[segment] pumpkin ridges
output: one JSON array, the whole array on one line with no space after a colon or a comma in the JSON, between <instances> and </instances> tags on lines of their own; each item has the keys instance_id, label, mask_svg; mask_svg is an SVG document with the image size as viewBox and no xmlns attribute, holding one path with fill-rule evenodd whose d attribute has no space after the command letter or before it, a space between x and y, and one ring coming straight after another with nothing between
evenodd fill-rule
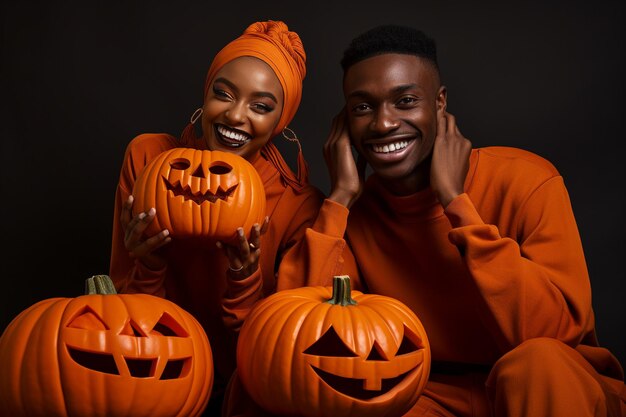
<instances>
[{"instance_id":1,"label":"pumpkin ridges","mask_svg":"<svg viewBox=\"0 0 626 417\"><path fill-rule=\"evenodd\" d=\"M260 216L254 216L255 213L262 213L264 218L266 210L266 199L255 199L254 196L258 189L265 189L261 181L260 183L260 178L252 177L254 179L249 184L245 183L238 185L243 188L240 191L245 191L247 198L251 207L247 214L247 215L243 224L248 224L253 225L256 223L262 225L263 218ZM244 230L245 234L249 236L250 230Z\"/></svg>"},{"instance_id":2,"label":"pumpkin ridges","mask_svg":"<svg viewBox=\"0 0 626 417\"><path fill-rule=\"evenodd\" d=\"M167 206L167 201L165 198L167 195L166 187L160 174L160 168L162 167L164 158L163 153L154 165L145 167L148 171L148 176L150 183L156 183L158 188L153 188L144 191L146 194L143 201L152 202L152 204L145 204L142 208L144 209L136 212L146 211L152 208ZM165 229L172 230L172 225L170 222L170 216L156 216L148 226L149 235L153 235L159 231ZM133 208L139 203L136 199ZM161 191L157 192L159 188Z\"/></svg>"},{"instance_id":3,"label":"pumpkin ridges","mask_svg":"<svg viewBox=\"0 0 626 417\"><path fill-rule=\"evenodd\" d=\"M392 345L390 346L383 345L379 343L380 347L388 353L391 349L394 355L400 345L402 339L403 329L397 329L394 325L392 318L396 320L404 320L403 316L394 315L394 312L387 309L385 304L381 303L373 307L368 302L362 304L362 308L367 309L372 316L376 316L376 318L387 325L383 327L381 326L372 327L372 331L378 333L375 340L379 342L383 339ZM379 308L384 309L388 315L382 314L382 312L378 311ZM381 332L385 333L382 339L379 337Z\"/></svg>"},{"instance_id":4,"label":"pumpkin ridges","mask_svg":"<svg viewBox=\"0 0 626 417\"><path fill-rule=\"evenodd\" d=\"M213 379L212 369L208 374L202 365L212 366L211 357L207 363L202 356L211 350L205 334L197 320L187 321L186 312L169 301L144 294L102 295L93 294L73 298L58 298L41 301L20 313L8 326L0 339L0 389L0 410L8 415L51 416L83 415L96 416L122 415L145 416L172 415L166 407L174 406L183 410L178 414L185 416L199 415L208 401ZM198 377L193 374L186 376L197 388L192 397L184 388L165 391L162 385L185 388L186 381L179 379L171 382L136 378L122 385L117 384L121 376L90 370L73 361L67 348L65 336L68 331L85 330L77 328L68 329L67 325L82 314L94 311L102 321L116 320L114 324L109 323L109 330L99 330L97 334L116 332L122 328L129 310L140 312L154 308L166 310L192 337L197 332L204 342L195 348L192 367L199 372ZM147 404L135 400L134 395L144 399L157 389L167 395ZM115 339L111 340L109 333L103 343L110 348L105 351L115 356L124 349L113 347ZM88 326L90 321L82 321L83 325ZM154 404L154 412L149 411ZM151 297L155 302L150 304Z\"/></svg>"},{"instance_id":5,"label":"pumpkin ridges","mask_svg":"<svg viewBox=\"0 0 626 417\"><path fill-rule=\"evenodd\" d=\"M423 370L430 359L427 342L425 348L397 356L397 351L406 330L426 339L418 319L405 305L404 312L397 311L395 304L402 305L385 296L363 295L356 291L352 294L358 305L341 306L325 303L331 295L329 288L309 287L277 292L260 302L245 321L240 333L237 355L240 379L252 398L271 413L309 416L346 415L370 415L383 416L408 410L417 399L426 381ZM320 370L332 372L328 365L339 366L343 369L352 369L353 378L364 378L369 388L383 387L381 378L403 377L392 389L387 388L370 400L353 397L334 390L311 366L322 363ZM335 357L302 352L315 343L327 332L331 325L346 346L361 344L359 349L351 349L360 356L345 359ZM375 343L380 344L390 361L366 360ZM336 376L351 375L339 372ZM386 303L395 305L389 308Z\"/></svg>"},{"instance_id":6,"label":"pumpkin ridges","mask_svg":"<svg viewBox=\"0 0 626 417\"><path fill-rule=\"evenodd\" d=\"M61 415L67 412L65 402L58 400L65 398L61 394L65 388L61 380L56 349L46 349L48 340L56 341L58 337L58 326L54 326L56 316L67 307L68 299L57 298L52 302L41 302L37 304L37 308L33 309L18 323L20 336L26 339L27 343L23 348L22 359L29 357L30 361L20 361L23 365L19 370L17 377L20 384L19 390L22 401L22 405L27 414L41 416L46 415L42 407L49 411L51 405L54 409L54 413ZM39 373L37 371L39 367L47 367L47 374L53 380L60 381L53 388L42 386L42 381L38 380ZM37 402L32 400L33 396L42 399ZM29 394L25 398L22 394Z\"/></svg>"},{"instance_id":7,"label":"pumpkin ridges","mask_svg":"<svg viewBox=\"0 0 626 417\"><path fill-rule=\"evenodd\" d=\"M25 405L28 401L23 398L21 393L29 392L21 385L18 387L14 386L16 381L21 382L19 376L22 372L22 368L31 365L23 361L25 347L28 345L28 333L20 324L24 322L28 323L30 328L31 322L36 322L38 310L44 308L53 301L51 300L44 300L37 303L24 310L15 317L4 330L0 339L0 358L13 358L10 360L3 360L3 362L8 362L0 374L0 393L6 393L6 395L0 395L0 410L6 411L8 415L18 415L24 409ZM6 398L11 398L20 404L8 403L3 400Z\"/></svg>"},{"instance_id":8,"label":"pumpkin ridges","mask_svg":"<svg viewBox=\"0 0 626 417\"><path fill-rule=\"evenodd\" d=\"M266 203L263 183L253 165L240 156L226 152L218 151L199 150L190 148L175 148L165 151L149 162L137 176L132 192L135 196L134 215L154 207L157 211L157 217L147 226L146 235L154 235L166 227L172 236L190 237L210 237L216 240L233 241L237 239L236 228L242 226L249 237L253 223L260 223L265 216ZM180 196L170 198L171 192L165 189L163 177L170 179L172 184L177 184L195 194L206 193L208 189L213 193L219 190L225 191L238 184L233 193L226 201L219 199L213 203L205 202L197 204ZM233 171L223 174L214 174L207 171L216 162L226 164L233 167ZM187 159L191 165L185 170L176 169L169 165L169 161L178 158ZM238 188L248 182L249 193L239 196ZM199 165L206 177L200 178L192 175Z\"/></svg>"},{"instance_id":9,"label":"pumpkin ridges","mask_svg":"<svg viewBox=\"0 0 626 417\"><path fill-rule=\"evenodd\" d=\"M292 326L298 326L298 322L288 321L283 324L284 318L289 316L293 317L294 313L301 309L309 309L314 306L313 303L293 306L289 306L287 300L279 301L269 307L276 307L268 310L265 314L271 314L271 319L266 322L267 329L272 329L269 331L262 329L255 335L255 341L257 337L260 343L266 343L271 346L277 346L277 342L283 333L289 334L293 334L294 330ZM266 364L264 367L259 369L260 375L252 374L251 383L259 379L262 375L280 373L284 370L289 369L284 362L279 364L263 360L261 351L255 351L252 360L258 363ZM278 359L282 360L287 358L280 355L273 355L272 359ZM270 313L272 309L275 313Z\"/></svg>"},{"instance_id":10,"label":"pumpkin ridges","mask_svg":"<svg viewBox=\"0 0 626 417\"><path fill-rule=\"evenodd\" d=\"M194 380L193 385L193 389L188 398L205 398L201 401L196 401L195 405L191 404L190 416L198 416L204 409L208 403L210 398L211 389L214 379L213 373L209 379ZM194 350L194 357L200 358L202 363L212 364L213 362L212 352L207 335L204 336L206 343L202 344L203 349L202 351ZM192 328L195 326L202 326L193 316L190 315L184 318L185 326L188 328ZM178 415L184 417L183 413Z\"/></svg>"},{"instance_id":11,"label":"pumpkin ridges","mask_svg":"<svg viewBox=\"0 0 626 417\"><path fill-rule=\"evenodd\" d=\"M242 353L255 344L270 346L277 346L277 342L282 334L294 334L293 326L299 324L290 320L287 325L282 323L284 317L291 316L298 310L314 308L315 303L311 302L292 306L287 298L282 298L278 296L273 303L263 303L258 310L246 319L243 326L247 327L246 337L242 339L243 327L239 338L237 353L239 369L250 369L250 373L240 373L241 382L248 390L252 389L255 381L264 380L263 375L272 375L273 383L264 385L263 392L270 398L274 398L273 393L279 385L284 385L289 380L282 377L284 372L292 368L284 361L289 361L289 356L273 355L272 362L266 361L262 351L253 349L244 355ZM263 323L258 323L258 320L268 317ZM257 367L248 366L254 363L261 366ZM278 360L278 363L273 360Z\"/></svg>"}]
</instances>

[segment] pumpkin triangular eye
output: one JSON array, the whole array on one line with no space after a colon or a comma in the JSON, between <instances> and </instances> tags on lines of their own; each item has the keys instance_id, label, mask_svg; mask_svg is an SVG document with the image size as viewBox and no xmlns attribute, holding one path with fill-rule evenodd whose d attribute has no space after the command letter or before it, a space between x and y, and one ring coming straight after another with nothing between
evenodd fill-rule
<instances>
[{"instance_id":1,"label":"pumpkin triangular eye","mask_svg":"<svg viewBox=\"0 0 626 417\"><path fill-rule=\"evenodd\" d=\"M67 327L89 330L109 330L108 326L104 322L102 318L92 310L89 306L85 306L70 322Z\"/></svg>"},{"instance_id":2,"label":"pumpkin triangular eye","mask_svg":"<svg viewBox=\"0 0 626 417\"><path fill-rule=\"evenodd\" d=\"M341 339L332 326L317 340L317 341L304 351L304 354L307 354L319 356L346 357L358 357Z\"/></svg>"},{"instance_id":3,"label":"pumpkin triangular eye","mask_svg":"<svg viewBox=\"0 0 626 417\"><path fill-rule=\"evenodd\" d=\"M188 337L188 334L185 330L172 316L165 312L154 327L151 333L158 335L164 336L175 337Z\"/></svg>"},{"instance_id":4,"label":"pumpkin triangular eye","mask_svg":"<svg viewBox=\"0 0 626 417\"><path fill-rule=\"evenodd\" d=\"M132 320L128 320L124 327L120 333L121 335L125 335L139 337L146 337L146 335L139 325Z\"/></svg>"},{"instance_id":5,"label":"pumpkin triangular eye","mask_svg":"<svg viewBox=\"0 0 626 417\"><path fill-rule=\"evenodd\" d=\"M411 353L416 351L421 348L418 343L413 342L413 340L419 340L418 336L411 332L405 325L404 330L404 334L402 342L397 351L396 356Z\"/></svg>"},{"instance_id":6,"label":"pumpkin triangular eye","mask_svg":"<svg viewBox=\"0 0 626 417\"><path fill-rule=\"evenodd\" d=\"M369 355L368 356L366 360L371 361L386 361L389 359L386 356L384 351L380 346L377 341L374 341L374 343Z\"/></svg>"}]
</instances>

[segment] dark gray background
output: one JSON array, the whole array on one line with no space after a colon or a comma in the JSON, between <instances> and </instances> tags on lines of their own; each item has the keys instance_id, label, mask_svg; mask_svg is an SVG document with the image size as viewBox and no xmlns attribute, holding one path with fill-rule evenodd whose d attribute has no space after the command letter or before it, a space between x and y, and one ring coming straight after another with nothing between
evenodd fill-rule
<instances>
[{"instance_id":1,"label":"dark gray background","mask_svg":"<svg viewBox=\"0 0 626 417\"><path fill-rule=\"evenodd\" d=\"M136 135L143 132L180 132L195 109L201 105L204 80L212 55L256 20L283 20L301 36L309 59L301 109L290 126L299 134L310 166L312 182L328 193L328 177L321 150L332 118L342 104L340 56L352 36L380 23L413 24L437 39L443 79L449 90L449 111L455 115L461 130L476 146L499 145L522 147L550 159L563 174L578 222L590 271L599 340L624 363L626 359L626 323L624 258L624 139L624 8L621 1L484 3L452 1L384 1L377 2L222 2L50 2L12 1L2 6L1 112L2 160L2 250L0 305L0 331L22 310L39 300L58 296L71 298L82 293L85 277L108 271L114 194L125 146ZM294 162L293 144L278 143Z\"/></svg>"}]
</instances>

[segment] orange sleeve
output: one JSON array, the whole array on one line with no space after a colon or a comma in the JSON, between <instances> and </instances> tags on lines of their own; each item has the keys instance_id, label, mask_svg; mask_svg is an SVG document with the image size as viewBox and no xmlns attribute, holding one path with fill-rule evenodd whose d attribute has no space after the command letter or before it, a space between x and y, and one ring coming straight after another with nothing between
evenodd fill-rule
<instances>
[{"instance_id":1,"label":"orange sleeve","mask_svg":"<svg viewBox=\"0 0 626 417\"><path fill-rule=\"evenodd\" d=\"M591 307L591 291L582 245L566 188L561 177L557 176L546 181L536 189L514 217L517 228L517 239L502 237L497 227L483 222L468 194L462 194L449 204L445 212L453 227L449 235L449 240L458 247L461 254L484 304L480 306L487 325L492 329L498 343L506 351L525 340L541 336L556 338L574 347L593 329L593 315Z\"/></svg>"},{"instance_id":2,"label":"orange sleeve","mask_svg":"<svg viewBox=\"0 0 626 417\"><path fill-rule=\"evenodd\" d=\"M288 211L294 216L289 219L289 224L282 239L284 250L277 256L281 259L278 269L276 291L304 286L321 285L332 286L332 276L339 274L349 274L353 280L353 288L360 289L360 284L355 261L343 238L349 209L325 199L320 208L320 193L311 193L307 198L290 201ZM240 281L227 279L227 290L222 302L223 320L225 325L237 332L258 300L264 297L262 286L262 275L260 267L254 274Z\"/></svg>"},{"instance_id":3,"label":"orange sleeve","mask_svg":"<svg viewBox=\"0 0 626 417\"><path fill-rule=\"evenodd\" d=\"M346 274L351 276L353 289L360 289L359 277L354 258L344 238L349 211L346 207L325 198L315 218L314 223L309 227L303 228L304 235L285 255L280 265L279 272L278 290L307 286L331 286L333 275Z\"/></svg>"},{"instance_id":4,"label":"orange sleeve","mask_svg":"<svg viewBox=\"0 0 626 417\"><path fill-rule=\"evenodd\" d=\"M132 191L136 178L150 158L175 145L175 139L169 135L155 134L143 134L134 138L129 144L126 149L115 196L112 232L112 243L109 274L118 292L129 293L144 293L164 297L165 293L164 282L167 267L157 271L150 270L142 264L139 260L131 258L124 244L124 231L121 224L120 218L123 205Z\"/></svg>"},{"instance_id":5,"label":"orange sleeve","mask_svg":"<svg viewBox=\"0 0 626 417\"><path fill-rule=\"evenodd\" d=\"M225 325L230 329L236 332L239 331L245 319L256 302L263 297L262 288L262 279L261 268L257 268L255 272L249 276L241 280L237 280L228 272L226 273L227 279L227 288L222 301L222 318Z\"/></svg>"}]
</instances>

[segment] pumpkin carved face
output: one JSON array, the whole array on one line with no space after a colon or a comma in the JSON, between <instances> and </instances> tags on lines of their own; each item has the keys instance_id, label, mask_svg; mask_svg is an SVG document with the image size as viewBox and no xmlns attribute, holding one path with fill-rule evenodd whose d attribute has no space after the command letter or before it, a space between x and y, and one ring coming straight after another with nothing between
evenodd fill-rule
<instances>
[{"instance_id":1,"label":"pumpkin carved face","mask_svg":"<svg viewBox=\"0 0 626 417\"><path fill-rule=\"evenodd\" d=\"M384 348L375 340L369 351L357 352L347 346L332 326L325 333L303 353L310 356L305 359L316 373L320 379L337 392L356 399L367 400L378 397L390 391L408 377L412 371L417 371L424 360L423 343L404 325L402 341L396 352L388 352L396 346L387 343L388 350ZM365 344L355 344L355 349L363 348Z\"/></svg>"},{"instance_id":2,"label":"pumpkin carved face","mask_svg":"<svg viewBox=\"0 0 626 417\"><path fill-rule=\"evenodd\" d=\"M259 303L244 323L240 333L237 352L238 374L248 394L262 407L270 412L283 415L326 416L330 415L359 416L402 415L415 404L427 381L430 368L430 350L426 334L419 320L410 309L395 299L378 295L362 294L355 290L350 297L348 277L335 277L334 291L321 287L306 287L278 292Z\"/></svg>"},{"instance_id":3,"label":"pumpkin carved face","mask_svg":"<svg viewBox=\"0 0 626 417\"><path fill-rule=\"evenodd\" d=\"M188 148L175 148L162 153L145 166L137 178L133 188L133 214L137 215L154 207L157 215L145 231L149 237L164 229L168 229L171 236L182 237L202 237L225 241L233 241L236 237L236 229L241 226L247 234L255 223L261 224L265 215L266 203L265 193L262 181L254 167L246 160L238 155L219 151L200 150Z\"/></svg>"},{"instance_id":4,"label":"pumpkin carved face","mask_svg":"<svg viewBox=\"0 0 626 417\"><path fill-rule=\"evenodd\" d=\"M34 416L65 415L89 416L120 415L146 416L199 415L208 402L213 380L212 352L207 337L199 323L189 314L170 301L145 294L111 294L96 293L71 299L58 298L41 301L23 312L10 323L0 340L0 366L4 370L0 379L0 409L12 411L9 415L30 415Z\"/></svg>"}]
</instances>

